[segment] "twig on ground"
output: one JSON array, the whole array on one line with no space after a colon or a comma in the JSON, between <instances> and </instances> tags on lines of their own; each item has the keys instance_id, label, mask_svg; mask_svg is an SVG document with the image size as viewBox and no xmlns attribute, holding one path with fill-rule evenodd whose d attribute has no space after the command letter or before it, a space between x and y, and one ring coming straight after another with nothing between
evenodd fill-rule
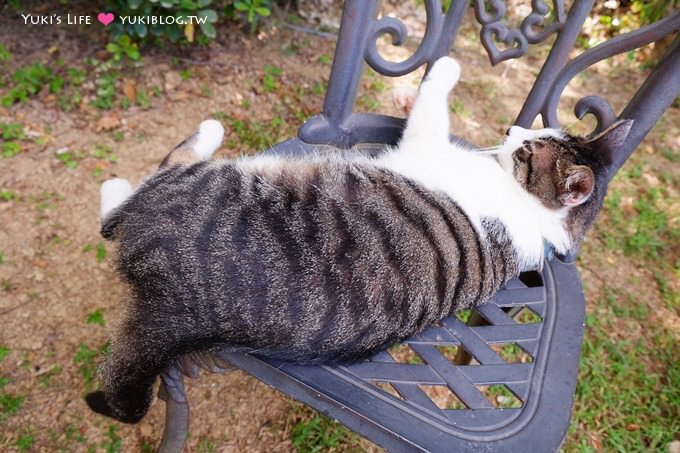
<instances>
[{"instance_id":1,"label":"twig on ground","mask_svg":"<svg viewBox=\"0 0 680 453\"><path fill-rule=\"evenodd\" d=\"M282 26L289 29L299 32L309 34L327 39L336 39L338 35L334 33L324 32L288 23L283 23Z\"/></svg>"},{"instance_id":2,"label":"twig on ground","mask_svg":"<svg viewBox=\"0 0 680 453\"><path fill-rule=\"evenodd\" d=\"M180 57L173 57L178 60L183 62L201 66L219 66L223 67L226 66L230 66L230 63L226 62L207 60L197 60L188 58Z\"/></svg>"}]
</instances>

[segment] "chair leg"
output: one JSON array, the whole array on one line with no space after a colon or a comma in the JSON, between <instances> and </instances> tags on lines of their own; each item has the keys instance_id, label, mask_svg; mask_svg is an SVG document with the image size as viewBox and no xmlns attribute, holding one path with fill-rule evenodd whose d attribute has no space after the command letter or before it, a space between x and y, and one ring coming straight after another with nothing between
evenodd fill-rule
<instances>
[{"instance_id":1,"label":"chair leg","mask_svg":"<svg viewBox=\"0 0 680 453\"><path fill-rule=\"evenodd\" d=\"M161 385L157 396L166 402L166 413L165 426L162 440L158 450L159 453L181 453L187 438L189 423L189 407L183 383L183 375L177 368L172 367L161 375Z\"/></svg>"},{"instance_id":2,"label":"chair leg","mask_svg":"<svg viewBox=\"0 0 680 453\"><path fill-rule=\"evenodd\" d=\"M454 359L453 362L456 365L468 365L473 357L461 346L459 346ZM490 323L476 311L472 311L472 312L466 324L469 326L482 326L487 325Z\"/></svg>"}]
</instances>

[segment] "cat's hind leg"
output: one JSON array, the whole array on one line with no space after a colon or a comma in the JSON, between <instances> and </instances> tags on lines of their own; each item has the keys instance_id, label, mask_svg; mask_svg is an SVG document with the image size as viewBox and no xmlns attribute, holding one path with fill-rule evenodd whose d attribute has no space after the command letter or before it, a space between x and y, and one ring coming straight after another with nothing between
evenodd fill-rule
<instances>
[{"instance_id":1,"label":"cat's hind leg","mask_svg":"<svg viewBox=\"0 0 680 453\"><path fill-rule=\"evenodd\" d=\"M460 66L457 61L449 57L442 57L435 62L430 71L421 85L410 115L399 147L415 142L448 141L449 133L449 111L447 98L448 94L457 83L460 77Z\"/></svg>"},{"instance_id":2,"label":"cat's hind leg","mask_svg":"<svg viewBox=\"0 0 680 453\"><path fill-rule=\"evenodd\" d=\"M136 423L142 419L147 412L153 399L153 386L158 376L171 366L180 354L179 348L172 338L172 333L165 330L159 330L160 326L148 327L149 322L138 319L128 319L125 326L113 340L111 347L100 368L99 374L103 384L103 389L88 394L85 399L91 410L125 423Z\"/></svg>"},{"instance_id":3,"label":"cat's hind leg","mask_svg":"<svg viewBox=\"0 0 680 453\"><path fill-rule=\"evenodd\" d=\"M165 158L160 165L161 168L167 166L179 164L190 164L201 160L206 161L210 159L215 151L219 148L222 142L224 134L224 130L220 122L213 120L206 120L201 123L198 131L175 147Z\"/></svg>"}]
</instances>

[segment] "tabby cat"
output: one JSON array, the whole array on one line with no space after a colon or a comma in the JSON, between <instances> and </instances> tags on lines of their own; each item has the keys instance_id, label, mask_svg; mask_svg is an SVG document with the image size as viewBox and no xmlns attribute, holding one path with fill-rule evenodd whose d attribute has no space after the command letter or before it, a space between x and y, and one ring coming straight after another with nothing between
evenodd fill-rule
<instances>
[{"instance_id":1,"label":"tabby cat","mask_svg":"<svg viewBox=\"0 0 680 453\"><path fill-rule=\"evenodd\" d=\"M517 273L541 266L546 242L558 253L566 253L580 241L602 205L611 153L625 138L632 122L619 122L593 139L576 138L554 129L528 130L513 126L495 156L449 143L447 94L458 81L460 69L456 60L446 57L436 62L420 89L400 143L376 157L354 154L297 158L264 155L233 160L208 161L223 139L223 127L215 120L202 122L199 132L172 151L158 171L134 190L123 178L107 181L102 187L102 236L119 241L117 268L131 288L131 300L100 371L104 389L86 396L92 410L130 424L139 421L149 409L155 379L183 354L216 346L306 364L351 361L366 357L439 321L453 312L483 303Z\"/></svg>"}]
</instances>

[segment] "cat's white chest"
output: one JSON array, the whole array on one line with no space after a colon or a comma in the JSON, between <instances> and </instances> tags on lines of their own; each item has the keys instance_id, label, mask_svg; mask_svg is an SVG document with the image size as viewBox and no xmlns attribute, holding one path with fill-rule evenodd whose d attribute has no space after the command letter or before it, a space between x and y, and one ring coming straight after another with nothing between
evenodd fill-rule
<instances>
[{"instance_id":1,"label":"cat's white chest","mask_svg":"<svg viewBox=\"0 0 680 453\"><path fill-rule=\"evenodd\" d=\"M547 209L520 187L509 174L505 172L493 158L458 148L452 145L444 148L424 150L404 149L389 153L377 161L377 165L391 170L416 181L431 190L445 193L464 211L478 231L483 233L482 222L485 218L498 220L503 223L517 251L520 264L529 267L537 265L542 259L545 240L555 232L561 239L563 229L560 215Z\"/></svg>"}]
</instances>

